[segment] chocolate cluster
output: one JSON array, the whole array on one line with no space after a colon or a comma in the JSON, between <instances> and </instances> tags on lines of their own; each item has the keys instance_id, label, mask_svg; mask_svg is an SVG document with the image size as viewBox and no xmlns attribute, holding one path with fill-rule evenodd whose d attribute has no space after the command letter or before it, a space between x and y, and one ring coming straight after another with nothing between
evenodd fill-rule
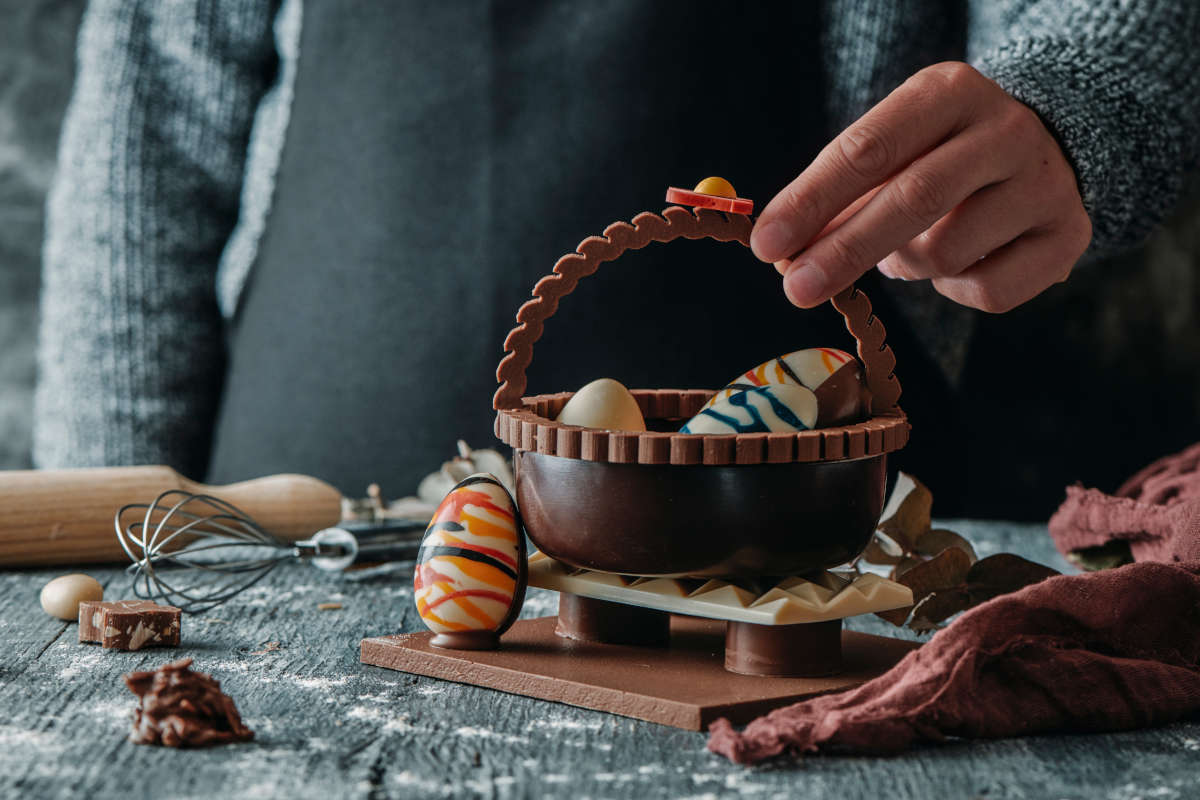
<instances>
[{"instance_id":1,"label":"chocolate cluster","mask_svg":"<svg viewBox=\"0 0 1200 800\"><path fill-rule=\"evenodd\" d=\"M200 747L253 739L254 733L244 725L232 699L221 691L219 683L209 675L191 670L192 658L187 658L165 665L153 671L139 671L126 674L124 678L127 686L140 700L134 712L130 740L135 743L177 747Z\"/></svg>"}]
</instances>

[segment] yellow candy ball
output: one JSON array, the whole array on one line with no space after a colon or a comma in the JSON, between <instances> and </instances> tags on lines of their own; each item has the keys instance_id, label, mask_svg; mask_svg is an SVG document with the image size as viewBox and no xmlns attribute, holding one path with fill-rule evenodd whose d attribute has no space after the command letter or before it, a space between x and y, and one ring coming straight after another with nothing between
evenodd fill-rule
<instances>
[{"instance_id":1,"label":"yellow candy ball","mask_svg":"<svg viewBox=\"0 0 1200 800\"><path fill-rule=\"evenodd\" d=\"M697 184L693 191L697 193L728 198L736 198L737 194L732 185L725 179L718 177L708 177Z\"/></svg>"}]
</instances>

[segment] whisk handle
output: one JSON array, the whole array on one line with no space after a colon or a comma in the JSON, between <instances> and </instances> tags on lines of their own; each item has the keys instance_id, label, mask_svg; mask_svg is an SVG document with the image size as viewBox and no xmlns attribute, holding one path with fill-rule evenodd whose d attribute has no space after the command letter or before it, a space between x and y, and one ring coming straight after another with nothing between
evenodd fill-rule
<instances>
[{"instance_id":1,"label":"whisk handle","mask_svg":"<svg viewBox=\"0 0 1200 800\"><path fill-rule=\"evenodd\" d=\"M190 481L166 465L77 469L0 471L0 567L66 565L128 561L114 533L113 514L122 505L150 501L163 491L175 489L218 496L247 512L265 529L286 540L297 541L338 522L341 515L341 495L335 488L315 478L301 475L278 475L222 486L208 486Z\"/></svg>"}]
</instances>

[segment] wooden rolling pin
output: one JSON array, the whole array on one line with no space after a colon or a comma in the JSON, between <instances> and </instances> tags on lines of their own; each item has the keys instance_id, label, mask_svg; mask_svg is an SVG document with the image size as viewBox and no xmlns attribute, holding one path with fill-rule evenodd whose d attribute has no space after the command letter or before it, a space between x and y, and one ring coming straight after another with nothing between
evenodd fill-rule
<instances>
[{"instance_id":1,"label":"wooden rolling pin","mask_svg":"<svg viewBox=\"0 0 1200 800\"><path fill-rule=\"evenodd\" d=\"M316 478L295 474L281 474L223 486L208 486L188 480L166 465L58 470L0 471L0 567L64 565L129 561L115 534L114 515L119 508L130 503L148 503L168 488L213 495L239 507L264 529L285 540L297 541L338 523L341 517L341 495L335 488Z\"/></svg>"}]
</instances>

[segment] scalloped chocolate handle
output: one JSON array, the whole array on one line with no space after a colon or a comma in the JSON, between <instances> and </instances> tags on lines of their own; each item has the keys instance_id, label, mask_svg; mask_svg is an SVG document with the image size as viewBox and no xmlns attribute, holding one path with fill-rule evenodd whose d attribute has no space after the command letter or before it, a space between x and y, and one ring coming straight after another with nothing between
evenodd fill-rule
<instances>
[{"instance_id":1,"label":"scalloped chocolate handle","mask_svg":"<svg viewBox=\"0 0 1200 800\"><path fill-rule=\"evenodd\" d=\"M592 236L582 241L575 251L560 258L550 274L538 281L533 290L533 298L520 307L516 316L518 324L507 336L504 345L506 354L498 366L496 375L500 385L494 397L493 406L496 410L522 408L521 398L526 388L526 371L532 360L533 346L543 333L544 324L556 311L560 300L574 290L579 280L595 272L602 263L615 260L628 250L640 249L653 242L669 242L679 238L736 241L748 248L752 222L748 216L732 215L702 209L694 211L673 205L659 214L644 212L633 218L632 223L621 221L609 225L601 236ZM872 307L865 294L852 285L831 299L831 303L842 315L849 331L856 341L859 359L863 362L873 415L896 415L901 388L894 372L896 361L890 347L885 343L886 329L872 313Z\"/></svg>"}]
</instances>

